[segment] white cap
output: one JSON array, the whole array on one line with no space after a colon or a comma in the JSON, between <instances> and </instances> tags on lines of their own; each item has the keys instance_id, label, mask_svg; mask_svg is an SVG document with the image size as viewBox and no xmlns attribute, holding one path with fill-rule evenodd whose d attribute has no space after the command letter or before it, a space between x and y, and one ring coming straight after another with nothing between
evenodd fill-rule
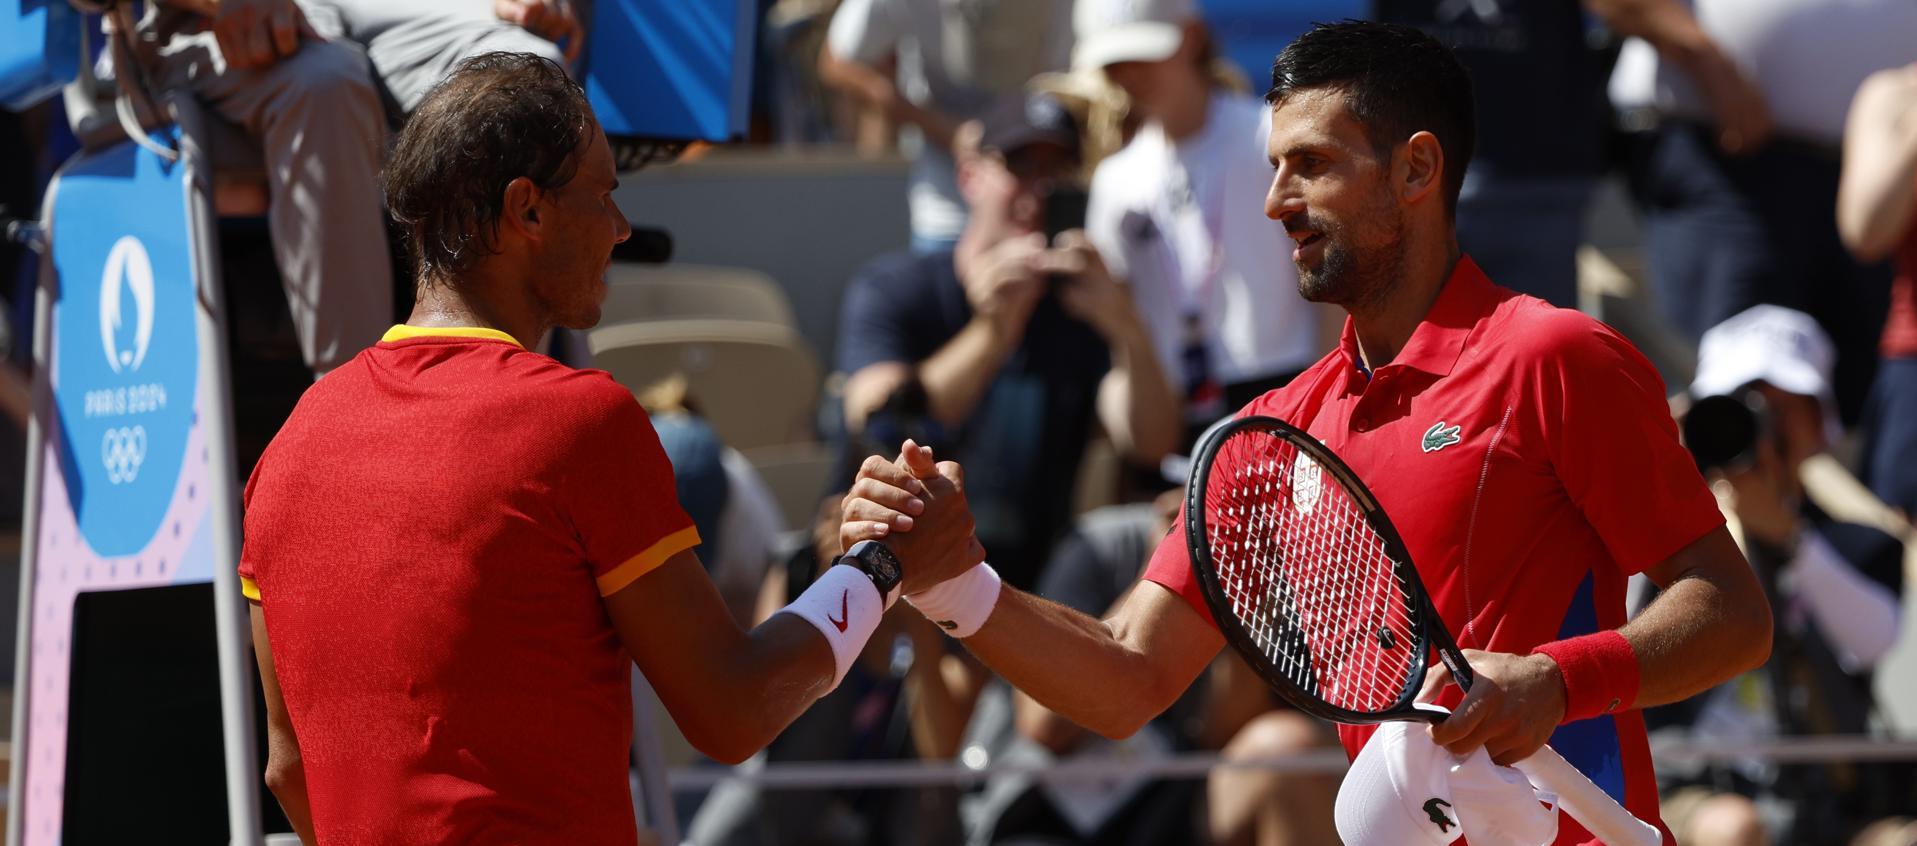
<instances>
[{"instance_id":1,"label":"white cap","mask_svg":"<svg viewBox=\"0 0 1917 846\"><path fill-rule=\"evenodd\" d=\"M1074 11L1074 29L1077 42L1073 57L1073 68L1094 70L1116 63L1130 61L1156 62L1167 59L1176 53L1183 41L1183 26L1198 16L1194 0L1076 0Z\"/></svg>"},{"instance_id":2,"label":"white cap","mask_svg":"<svg viewBox=\"0 0 1917 846\"><path fill-rule=\"evenodd\" d=\"M1461 760L1433 742L1423 723L1394 722L1381 725L1354 761L1341 786L1334 805L1335 824L1345 846L1447 846L1467 834L1473 846L1537 846L1554 841L1558 822L1555 808L1543 806L1529 781L1514 769L1493 765L1483 748Z\"/></svg>"},{"instance_id":3,"label":"white cap","mask_svg":"<svg viewBox=\"0 0 1917 846\"><path fill-rule=\"evenodd\" d=\"M1694 397L1728 394L1759 379L1785 392L1820 398L1826 410L1833 408L1831 376L1837 355L1831 340L1814 319L1805 313L1773 305L1756 305L1705 331L1700 343L1696 376L1690 389Z\"/></svg>"}]
</instances>

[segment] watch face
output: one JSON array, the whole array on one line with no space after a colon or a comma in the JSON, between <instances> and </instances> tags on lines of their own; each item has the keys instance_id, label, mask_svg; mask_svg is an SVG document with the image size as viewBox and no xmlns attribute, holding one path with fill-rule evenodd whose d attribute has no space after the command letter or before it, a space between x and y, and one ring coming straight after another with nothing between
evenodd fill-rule
<instances>
[{"instance_id":1,"label":"watch face","mask_svg":"<svg viewBox=\"0 0 1917 846\"><path fill-rule=\"evenodd\" d=\"M883 591L888 590L901 580L901 573L898 561L891 551L881 543L867 540L855 545L849 552L859 563L862 568Z\"/></svg>"}]
</instances>

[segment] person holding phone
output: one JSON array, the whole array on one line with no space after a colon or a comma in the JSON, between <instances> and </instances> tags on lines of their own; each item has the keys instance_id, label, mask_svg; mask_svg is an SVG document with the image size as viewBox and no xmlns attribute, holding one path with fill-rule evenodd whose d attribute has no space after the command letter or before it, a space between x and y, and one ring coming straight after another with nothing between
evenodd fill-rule
<instances>
[{"instance_id":1,"label":"person holding phone","mask_svg":"<svg viewBox=\"0 0 1917 846\"><path fill-rule=\"evenodd\" d=\"M1084 444L1097 421L1126 455L1154 463L1174 448L1178 429L1177 402L1159 364L1144 317L1070 216L1071 175L1078 172L1079 134L1069 114L1056 100L1042 94L1010 98L958 133L959 184L970 207L969 221L954 250L925 254L901 251L874 259L850 281L842 310L837 368L848 375L842 405L851 447L911 431L948 457L999 469L969 491L981 534L998 554L995 564L1016 584L1031 586L1054 541L1070 524L1074 488Z\"/></svg>"},{"instance_id":2,"label":"person holding phone","mask_svg":"<svg viewBox=\"0 0 1917 846\"><path fill-rule=\"evenodd\" d=\"M1075 9L1076 49L1073 66L1080 71L1100 71L1125 93L1141 126L1124 147L1100 163L1092 179L1086 230L1111 272L1127 281L1148 324L1162 365L1182 398L1187 426L1179 451L1187 450L1204 427L1266 391L1283 385L1322 354L1336 336L1337 310L1310 305L1298 295L1289 242L1279 224L1262 216L1263 191L1271 176L1264 149L1271 130L1271 111L1255 97L1227 85L1215 70L1217 52L1192 0L1079 0Z\"/></svg>"}]
</instances>

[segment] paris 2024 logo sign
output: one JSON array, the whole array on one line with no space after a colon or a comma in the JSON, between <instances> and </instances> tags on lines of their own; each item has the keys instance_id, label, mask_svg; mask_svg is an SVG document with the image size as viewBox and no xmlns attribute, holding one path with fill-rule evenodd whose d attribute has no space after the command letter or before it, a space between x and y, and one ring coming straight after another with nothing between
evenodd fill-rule
<instances>
[{"instance_id":1,"label":"paris 2024 logo sign","mask_svg":"<svg viewBox=\"0 0 1917 846\"><path fill-rule=\"evenodd\" d=\"M65 439L61 465L82 535L97 554L111 556L136 554L153 538L174 496L194 416L197 346L190 253L182 242L120 234L117 238L94 237L97 252L79 252L63 269L64 292L57 319L59 359L55 392ZM84 273L87 267L99 267L97 276Z\"/></svg>"}]
</instances>

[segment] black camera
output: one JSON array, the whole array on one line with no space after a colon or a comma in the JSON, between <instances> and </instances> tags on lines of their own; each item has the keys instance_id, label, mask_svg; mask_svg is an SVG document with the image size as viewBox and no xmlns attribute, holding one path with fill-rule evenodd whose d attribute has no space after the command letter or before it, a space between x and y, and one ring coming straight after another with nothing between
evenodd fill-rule
<instances>
[{"instance_id":1,"label":"black camera","mask_svg":"<svg viewBox=\"0 0 1917 846\"><path fill-rule=\"evenodd\" d=\"M1049 245L1063 232L1083 228L1086 224L1089 195L1084 189L1069 184L1059 184L1053 186L1043 197L1043 229Z\"/></svg>"},{"instance_id":2,"label":"black camera","mask_svg":"<svg viewBox=\"0 0 1917 846\"><path fill-rule=\"evenodd\" d=\"M1757 444L1771 432L1771 423L1768 405L1759 391L1748 387L1726 394L1695 398L1681 422L1681 437L1701 471L1734 471L1749 468L1755 462Z\"/></svg>"}]
</instances>

